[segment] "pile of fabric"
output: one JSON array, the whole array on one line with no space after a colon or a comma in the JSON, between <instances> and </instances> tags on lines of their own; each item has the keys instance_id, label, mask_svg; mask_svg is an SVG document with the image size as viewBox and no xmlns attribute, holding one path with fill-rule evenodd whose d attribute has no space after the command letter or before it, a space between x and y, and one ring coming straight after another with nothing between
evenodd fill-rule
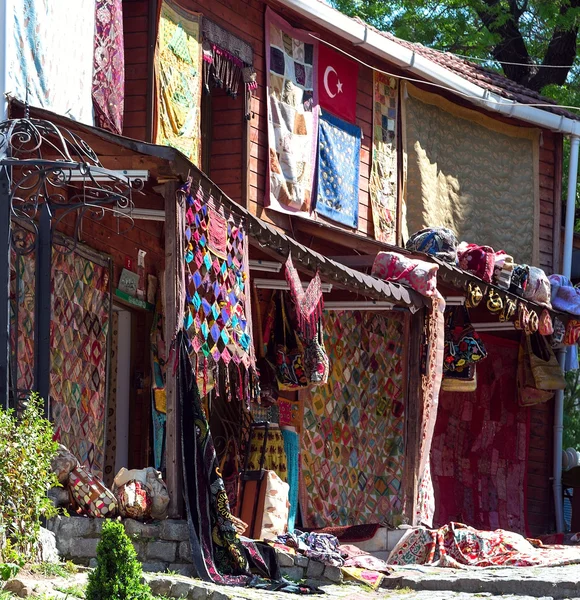
<instances>
[{"instance_id":1,"label":"pile of fabric","mask_svg":"<svg viewBox=\"0 0 580 600\"><path fill-rule=\"evenodd\" d=\"M407 565L418 564L462 569L472 567L489 567L560 566L580 563L580 548L563 546L546 546L537 540L529 540L518 534L500 529L493 531L481 531L460 523L451 522L436 530L418 527L408 530L390 554L388 562L393 565Z\"/></svg>"},{"instance_id":2,"label":"pile of fabric","mask_svg":"<svg viewBox=\"0 0 580 600\"><path fill-rule=\"evenodd\" d=\"M169 501L167 488L161 477L161 473L152 468L129 471L123 467L115 478L112 490L108 489L100 478L86 470L66 447L60 444L58 452L52 462L52 468L63 488L56 489L49 494L57 506L71 507L75 512L96 518L114 517L118 515L139 520L166 520Z\"/></svg>"},{"instance_id":3,"label":"pile of fabric","mask_svg":"<svg viewBox=\"0 0 580 600\"><path fill-rule=\"evenodd\" d=\"M340 568L344 578L350 580L359 582L369 586L374 589L378 589L386 576L392 572L386 562L363 551L353 545L340 545L339 540L332 534L311 532L306 533L295 529L294 533L289 533L279 536L277 543L272 544L277 548L289 554L301 554L314 561Z\"/></svg>"}]
</instances>

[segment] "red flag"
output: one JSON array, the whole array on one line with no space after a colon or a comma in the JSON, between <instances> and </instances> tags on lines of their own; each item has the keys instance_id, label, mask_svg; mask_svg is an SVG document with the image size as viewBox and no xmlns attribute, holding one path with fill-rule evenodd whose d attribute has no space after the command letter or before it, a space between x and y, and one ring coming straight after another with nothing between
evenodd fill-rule
<instances>
[{"instance_id":1,"label":"red flag","mask_svg":"<svg viewBox=\"0 0 580 600\"><path fill-rule=\"evenodd\" d=\"M319 46L318 61L318 85L319 103L322 108L327 110L335 115L348 121L354 123L356 116L356 99L358 79L358 63L329 48L322 42Z\"/></svg>"}]
</instances>

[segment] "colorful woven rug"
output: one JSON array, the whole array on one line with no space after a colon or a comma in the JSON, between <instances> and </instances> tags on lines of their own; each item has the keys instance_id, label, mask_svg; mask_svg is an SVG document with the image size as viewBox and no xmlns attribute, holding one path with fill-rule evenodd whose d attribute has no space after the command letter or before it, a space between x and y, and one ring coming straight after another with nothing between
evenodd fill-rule
<instances>
[{"instance_id":1,"label":"colorful woven rug","mask_svg":"<svg viewBox=\"0 0 580 600\"><path fill-rule=\"evenodd\" d=\"M319 122L318 183L316 203L316 213L352 228L358 228L360 150L361 146L361 129L357 126L342 120L325 111L321 115Z\"/></svg>"},{"instance_id":2,"label":"colorful woven rug","mask_svg":"<svg viewBox=\"0 0 580 600\"><path fill-rule=\"evenodd\" d=\"M107 346L110 322L110 267L104 267L75 253L65 254L53 251L53 280L51 342L51 376L52 416L54 421L56 438L63 444L94 474L102 478L104 465L106 406L107 400Z\"/></svg>"},{"instance_id":3,"label":"colorful woven rug","mask_svg":"<svg viewBox=\"0 0 580 600\"><path fill-rule=\"evenodd\" d=\"M375 239L386 243L395 244L397 231L397 184L398 180L397 161L397 120L399 89L397 79L378 72L374 70L373 93L373 143L370 185L370 195Z\"/></svg>"},{"instance_id":4,"label":"colorful woven rug","mask_svg":"<svg viewBox=\"0 0 580 600\"><path fill-rule=\"evenodd\" d=\"M270 208L284 212L309 214L311 210L311 193L316 155L317 121L318 110L315 68L316 64L317 42L305 32L294 28L267 7L266 14L266 61L268 96L269 193L265 201Z\"/></svg>"},{"instance_id":5,"label":"colorful woven rug","mask_svg":"<svg viewBox=\"0 0 580 600\"><path fill-rule=\"evenodd\" d=\"M157 76L157 130L156 143L171 146L182 152L192 162L198 166L200 159L200 126L202 79L201 16L166 0L161 5L159 24L158 43L155 59L155 68Z\"/></svg>"},{"instance_id":6,"label":"colorful woven rug","mask_svg":"<svg viewBox=\"0 0 580 600\"><path fill-rule=\"evenodd\" d=\"M515 375L517 369L518 343L488 336L482 336L488 352L488 358L477 365L477 392L471 393L441 392L438 415L431 452L431 463L436 499L435 523L441 524L456 520L486 531L501 528L524 534L526 530L526 478L529 432L529 409L519 406Z\"/></svg>"},{"instance_id":7,"label":"colorful woven rug","mask_svg":"<svg viewBox=\"0 0 580 600\"><path fill-rule=\"evenodd\" d=\"M402 483L404 456L404 418L403 366L405 353L403 346L404 316L397 314L387 317L378 313L354 311L350 312L330 312L325 315L325 345L329 354L332 371L327 385L315 388L305 401L302 451L301 508L305 526L316 528L340 525L352 525L399 520L402 512Z\"/></svg>"},{"instance_id":8,"label":"colorful woven rug","mask_svg":"<svg viewBox=\"0 0 580 600\"><path fill-rule=\"evenodd\" d=\"M395 565L405 565L416 564L455 568L484 567L499 567L561 566L580 563L580 548L571 546L551 546L536 547L519 534L499 529L494 531L480 531L460 523L451 522L436 530L431 530L421 527L408 530L390 554L388 562Z\"/></svg>"}]
</instances>

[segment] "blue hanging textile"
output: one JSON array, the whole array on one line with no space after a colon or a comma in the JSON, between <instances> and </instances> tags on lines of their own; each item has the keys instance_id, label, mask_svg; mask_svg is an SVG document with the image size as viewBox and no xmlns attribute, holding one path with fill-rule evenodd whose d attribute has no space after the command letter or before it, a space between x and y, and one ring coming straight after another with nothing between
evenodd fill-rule
<instances>
[{"instance_id":1,"label":"blue hanging textile","mask_svg":"<svg viewBox=\"0 0 580 600\"><path fill-rule=\"evenodd\" d=\"M297 433L293 431L281 429L284 442L284 448L287 460L287 477L289 486L289 497L290 507L288 519L288 532L294 531L298 505L299 483L299 437Z\"/></svg>"},{"instance_id":2,"label":"blue hanging textile","mask_svg":"<svg viewBox=\"0 0 580 600\"><path fill-rule=\"evenodd\" d=\"M317 196L315 210L320 215L347 226L357 228L358 224L359 189L359 176L361 137L361 129L324 111L319 121L318 174Z\"/></svg>"}]
</instances>

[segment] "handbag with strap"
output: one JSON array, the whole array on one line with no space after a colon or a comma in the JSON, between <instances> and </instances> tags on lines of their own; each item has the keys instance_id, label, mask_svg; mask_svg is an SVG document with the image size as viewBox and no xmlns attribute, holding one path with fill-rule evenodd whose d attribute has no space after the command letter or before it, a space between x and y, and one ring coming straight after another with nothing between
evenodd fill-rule
<instances>
[{"instance_id":1,"label":"handbag with strap","mask_svg":"<svg viewBox=\"0 0 580 600\"><path fill-rule=\"evenodd\" d=\"M321 320L319 320L316 335L311 339L305 342L304 349L304 364L307 376L310 384L318 386L327 384L330 370L330 362L324 346L323 335L323 329Z\"/></svg>"},{"instance_id":2,"label":"handbag with strap","mask_svg":"<svg viewBox=\"0 0 580 600\"><path fill-rule=\"evenodd\" d=\"M448 371L443 377L441 385L442 391L453 392L472 392L477 390L477 383L476 364L470 364L461 371Z\"/></svg>"},{"instance_id":3,"label":"handbag with strap","mask_svg":"<svg viewBox=\"0 0 580 600\"><path fill-rule=\"evenodd\" d=\"M518 391L518 401L521 406L530 406L547 402L553 397L554 393L551 391L538 390L535 386L535 382L530 363L526 337L524 334L519 347L518 358L517 385Z\"/></svg>"},{"instance_id":4,"label":"handbag with strap","mask_svg":"<svg viewBox=\"0 0 580 600\"><path fill-rule=\"evenodd\" d=\"M308 380L304 366L304 353L297 334L291 330L290 324L287 318L284 301L281 293L277 296L275 335L274 360L277 380L279 389L284 390L296 390L308 386Z\"/></svg>"},{"instance_id":5,"label":"handbag with strap","mask_svg":"<svg viewBox=\"0 0 580 600\"><path fill-rule=\"evenodd\" d=\"M544 337L538 334L535 334L527 336L527 348L531 369L534 379L536 388L542 390L564 390L566 387L566 382L560 365L552 349L546 341Z\"/></svg>"},{"instance_id":6,"label":"handbag with strap","mask_svg":"<svg viewBox=\"0 0 580 600\"><path fill-rule=\"evenodd\" d=\"M444 372L462 370L467 366L479 362L487 357L487 351L483 343L470 321L466 307L459 307L459 310L451 309L447 317L445 339Z\"/></svg>"}]
</instances>

